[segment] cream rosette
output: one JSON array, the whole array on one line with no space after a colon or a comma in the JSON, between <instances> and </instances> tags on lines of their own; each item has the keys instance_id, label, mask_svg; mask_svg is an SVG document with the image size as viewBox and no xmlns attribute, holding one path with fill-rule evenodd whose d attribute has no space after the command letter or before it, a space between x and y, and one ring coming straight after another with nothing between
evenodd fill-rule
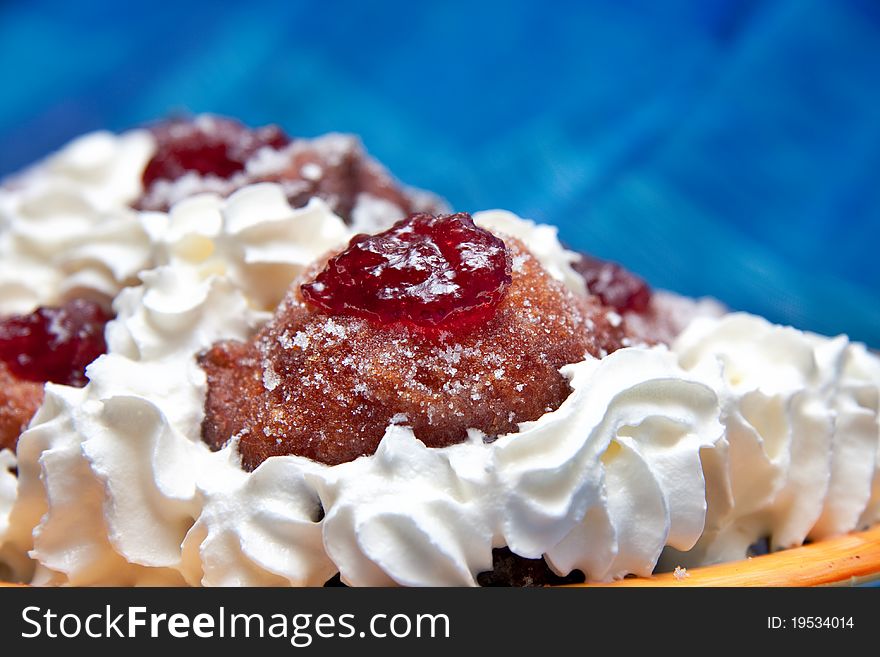
<instances>
[{"instance_id":1,"label":"cream rosette","mask_svg":"<svg viewBox=\"0 0 880 657\"><path fill-rule=\"evenodd\" d=\"M673 355L662 348L621 349L602 359L566 366L562 371L570 380L573 392L558 410L520 428L520 432L499 439L495 445L497 472L503 493L502 532L512 551L534 559L544 554L552 567L562 574L578 567L592 580L606 580L630 574L650 575L665 544L688 548L694 544L702 532L707 504L699 451L716 443L721 436L716 395L710 387L680 370Z\"/></svg>"},{"instance_id":2,"label":"cream rosette","mask_svg":"<svg viewBox=\"0 0 880 657\"><path fill-rule=\"evenodd\" d=\"M340 570L343 583L362 586L472 586L476 584L476 574L492 569L492 549L496 515L491 472L489 465L490 451L476 433L468 443L437 449L428 448L416 438L408 427L391 424L375 454L332 467L323 467L310 476L326 510L324 522L324 543L328 554Z\"/></svg>"},{"instance_id":3,"label":"cream rosette","mask_svg":"<svg viewBox=\"0 0 880 657\"><path fill-rule=\"evenodd\" d=\"M42 162L7 182L0 190L0 314L25 313L40 305L58 304L68 297L83 296L110 301L124 284L136 283L136 275L150 264L151 244L147 233L130 206L142 193L141 175L155 148L155 139L145 130L135 130L117 136L107 132L97 132L80 137Z\"/></svg>"},{"instance_id":4,"label":"cream rosette","mask_svg":"<svg viewBox=\"0 0 880 657\"><path fill-rule=\"evenodd\" d=\"M709 503L706 530L695 548L686 554L672 553L669 562L697 565L744 558L751 544L768 537L771 550L794 546L809 538L818 539L859 528L870 511L878 445L876 359L842 337L826 338L770 323L759 317L738 313L716 320L697 319L679 338L673 347L686 371L700 374L718 390L726 437L703 459Z\"/></svg>"}]
</instances>

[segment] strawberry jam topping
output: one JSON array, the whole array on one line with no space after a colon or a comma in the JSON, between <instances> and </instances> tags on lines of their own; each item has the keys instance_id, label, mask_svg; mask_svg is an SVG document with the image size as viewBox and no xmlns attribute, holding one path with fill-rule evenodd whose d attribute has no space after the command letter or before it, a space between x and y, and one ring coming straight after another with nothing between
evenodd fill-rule
<instances>
[{"instance_id":1,"label":"strawberry jam topping","mask_svg":"<svg viewBox=\"0 0 880 657\"><path fill-rule=\"evenodd\" d=\"M647 310L651 297L651 291L646 282L617 263L602 260L582 253L581 258L572 265L584 278L588 291L599 298L605 305L610 306L620 312L631 312L641 313Z\"/></svg>"},{"instance_id":2,"label":"strawberry jam topping","mask_svg":"<svg viewBox=\"0 0 880 657\"><path fill-rule=\"evenodd\" d=\"M448 329L473 324L490 318L511 282L511 261L504 242L487 231L476 226L467 213L448 215L415 214L398 222L387 231L374 235L358 235L351 240L347 249L330 260L325 268L312 282L302 285L301 291L306 301L328 313L359 316L380 324L402 322L424 327Z\"/></svg>"},{"instance_id":3,"label":"strawberry jam topping","mask_svg":"<svg viewBox=\"0 0 880 657\"><path fill-rule=\"evenodd\" d=\"M157 151L148 164L143 174L143 186L148 189L157 180L175 180L190 172L206 175L212 175L225 179L243 170L250 157L260 149L266 146L277 149L286 146L290 140L279 127L272 125L252 130L234 120L211 116L203 116L195 120L181 119L164 122L152 128L157 144Z\"/></svg>"},{"instance_id":4,"label":"strawberry jam topping","mask_svg":"<svg viewBox=\"0 0 880 657\"><path fill-rule=\"evenodd\" d=\"M80 387L85 386L88 380L85 373L86 366L106 351L104 327L111 318L98 304L84 299L74 299L59 307L40 307L31 314L13 316L0 320L0 359L14 376L22 380L57 383Z\"/></svg>"}]
</instances>

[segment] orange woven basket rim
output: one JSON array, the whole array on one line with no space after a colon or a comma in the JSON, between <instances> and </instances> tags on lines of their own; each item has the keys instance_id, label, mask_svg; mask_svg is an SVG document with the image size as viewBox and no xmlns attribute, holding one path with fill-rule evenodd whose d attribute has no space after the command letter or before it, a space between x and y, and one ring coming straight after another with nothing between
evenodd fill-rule
<instances>
[{"instance_id":1,"label":"orange woven basket rim","mask_svg":"<svg viewBox=\"0 0 880 657\"><path fill-rule=\"evenodd\" d=\"M854 585L880 579L880 525L866 531L847 534L806 545L748 559L687 570L678 574L665 573L646 578L629 578L606 584L589 584L573 585L583 587L716 587L731 586L748 587Z\"/></svg>"}]
</instances>

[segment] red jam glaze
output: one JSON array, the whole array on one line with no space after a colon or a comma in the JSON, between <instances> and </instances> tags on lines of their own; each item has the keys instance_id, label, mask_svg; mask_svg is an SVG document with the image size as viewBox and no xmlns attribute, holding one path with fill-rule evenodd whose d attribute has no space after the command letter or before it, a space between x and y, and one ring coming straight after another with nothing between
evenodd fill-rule
<instances>
[{"instance_id":1,"label":"red jam glaze","mask_svg":"<svg viewBox=\"0 0 880 657\"><path fill-rule=\"evenodd\" d=\"M384 325L400 322L447 330L469 326L490 318L511 282L511 261L504 242L489 232L476 226L468 213L447 215L416 214L398 222L387 231L374 235L358 235L351 240L347 249L331 259L315 280L300 286L303 297L316 308L331 314L359 316Z\"/></svg>"},{"instance_id":2,"label":"red jam glaze","mask_svg":"<svg viewBox=\"0 0 880 657\"><path fill-rule=\"evenodd\" d=\"M181 119L167 121L154 126L152 130L157 142L157 150L144 171L142 181L147 190L157 180L176 180L190 171L205 175L209 174L225 179L243 170L249 158L261 148L267 146L278 149L287 145L290 140L279 127L272 125L252 130L234 120L211 116L203 116L195 120Z\"/></svg>"},{"instance_id":3,"label":"red jam glaze","mask_svg":"<svg viewBox=\"0 0 880 657\"><path fill-rule=\"evenodd\" d=\"M580 259L573 264L574 269L582 275L586 283L587 288L590 293L600 298L603 303L622 313L627 312L641 313L647 310L651 299L651 290L645 281L620 265L612 262L602 260L586 254L581 254Z\"/></svg>"},{"instance_id":4,"label":"red jam glaze","mask_svg":"<svg viewBox=\"0 0 880 657\"><path fill-rule=\"evenodd\" d=\"M31 314L8 317L0 321L0 358L13 376L25 381L50 382L82 387L88 382L85 372L86 366L106 351L104 327L111 318L100 305L86 299L74 299L59 307L40 307Z\"/></svg>"}]
</instances>

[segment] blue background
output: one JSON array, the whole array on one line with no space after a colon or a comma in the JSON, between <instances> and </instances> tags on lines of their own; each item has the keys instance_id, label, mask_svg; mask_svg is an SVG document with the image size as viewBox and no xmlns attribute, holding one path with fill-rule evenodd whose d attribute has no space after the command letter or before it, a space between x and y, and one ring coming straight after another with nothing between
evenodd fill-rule
<instances>
[{"instance_id":1,"label":"blue background","mask_svg":"<svg viewBox=\"0 0 880 657\"><path fill-rule=\"evenodd\" d=\"M656 1L455 3L377 2L118 3L43 0L0 5L0 176L11 173L86 131L99 128L122 130L181 109L229 114L253 125L278 122L292 135L310 136L333 130L360 133L369 150L405 182L438 191L461 211L501 207L560 226L562 238L574 246L626 264L656 285L689 294L716 296L732 306L828 334L845 332L880 347L880 3L875 0Z\"/></svg>"}]
</instances>

